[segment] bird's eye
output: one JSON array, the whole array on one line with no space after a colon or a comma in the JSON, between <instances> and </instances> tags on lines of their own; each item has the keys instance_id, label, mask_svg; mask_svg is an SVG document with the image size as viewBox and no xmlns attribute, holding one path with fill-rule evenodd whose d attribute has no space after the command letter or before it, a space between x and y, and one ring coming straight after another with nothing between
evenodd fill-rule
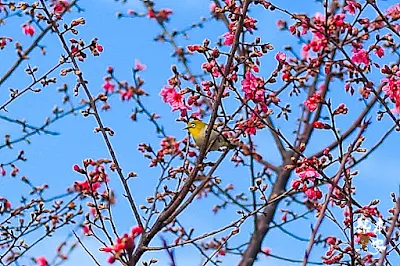
<instances>
[{"instance_id":1,"label":"bird's eye","mask_svg":"<svg viewBox=\"0 0 400 266\"><path fill-rule=\"evenodd\" d=\"M191 127L194 128L197 126L193 123L192 125L191 123Z\"/></svg>"}]
</instances>

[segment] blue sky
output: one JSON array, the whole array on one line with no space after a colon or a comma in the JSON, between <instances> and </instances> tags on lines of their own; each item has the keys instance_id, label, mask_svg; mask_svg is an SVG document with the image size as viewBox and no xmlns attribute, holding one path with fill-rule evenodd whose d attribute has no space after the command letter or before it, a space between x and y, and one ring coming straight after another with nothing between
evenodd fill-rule
<instances>
[{"instance_id":1,"label":"blue sky","mask_svg":"<svg viewBox=\"0 0 400 266\"><path fill-rule=\"evenodd\" d=\"M158 93L171 75L170 66L176 64L176 59L171 57L172 47L166 43L157 43L152 39L162 31L155 22L146 18L126 19L116 19L116 12L125 12L128 8L144 13L143 5L138 1L130 0L126 5L109 0L87 0L79 2L86 12L82 14L73 13L65 17L65 22L84 15L87 26L81 27L79 36L87 41L96 36L104 47L104 52L97 58L90 57L80 66L93 94L100 92L107 66L114 66L116 76L121 80L131 81L131 69L136 58L148 66L141 76L145 81L144 89L151 95L143 100L149 110L161 114L161 122L167 134L181 139L185 137L184 124L175 122L178 115L170 112L170 107L162 103ZM84 118L79 114L75 116L69 116L50 126L50 130L61 132L59 136L33 135L31 145L19 143L12 151L2 150L0 162L11 160L20 149L25 149L28 162L18 164L21 174L29 177L35 184L48 183L51 188L51 195L62 193L65 188L81 177L72 171L72 166L86 158L105 158L109 157L101 135L92 133L96 125L93 118ZM136 150L139 143L152 143L156 149L161 138L154 133L154 127L141 115L138 123L132 122L129 117L134 107L133 103L121 103L119 99L110 99L112 110L100 113L105 123L117 133L111 139L124 173L137 172L139 177L130 183L133 194L138 204L143 204L146 196L151 195L159 174L159 169L146 167L150 163ZM390 207L390 192L399 192L398 166L398 151L392 147L400 141L399 133L393 133L374 156L358 167L360 174L354 181L358 188L357 199L365 204L376 198L382 199L382 211ZM57 86L50 86L39 93L28 93L9 106L7 116L26 119L30 124L41 125L56 104L61 106L62 97L56 90ZM275 66L274 55L288 44L299 47L295 39L285 32L279 32L274 25L278 18L289 19L278 12L266 12L257 7L249 14L259 19L257 35L274 46L275 50L263 58L260 74L267 76ZM196 202L182 214L182 220L185 225L196 228L195 235L218 228L237 218L236 208L232 207L215 215L210 212L216 201L211 196ZM209 1L167 0L157 2L156 8L171 8L175 12L168 25L169 29L183 29L203 16L209 17ZM265 240L264 247L272 247L272 253L280 256L301 259L306 244L284 235L279 231L272 230ZM48 35L41 44L47 47L47 56L42 56L37 49L31 55L28 63L39 66L39 73L43 73L55 64L62 53L56 35ZM203 30L196 29L189 32L189 39L178 38L180 46L202 42L207 37L214 44L226 29L216 21L205 23ZM238 191L245 191L249 184L247 168L233 168L227 160L217 172L224 184L234 183ZM116 190L118 204L114 210L117 224L122 233L136 224L122 195L122 191L115 175L110 175ZM7 100L9 87L23 89L31 80L22 72L28 61L1 86L0 104ZM0 179L0 196L8 197L15 203L26 190L18 180L8 177ZM31 38L22 34L19 27L25 20L14 18L7 21L7 25L0 27L0 35L12 36L24 46L30 45ZM256 138L260 151L270 162L279 163L279 156L267 131L258 133ZM202 258L193 247L175 249L178 265L192 266L201 265ZM281 0L274 3L291 11L312 14L321 9L311 0L305 5L300 1ZM68 231L64 230L41 244L30 254L37 255L55 254L53 248ZM368 131L367 145L372 145L392 123L387 119L379 123L373 118L373 124ZM285 228L307 239L310 234L310 225L315 222L311 215L309 220L291 224ZM11 46L0 52L0 73L4 73L16 58ZM79 246L66 265L95 265ZM19 128L0 120L0 136L9 133L13 138L20 135ZM244 225L241 234L233 238L233 243L243 243L250 237L251 220ZM333 138L322 133L311 142L310 150L317 149ZM334 103L346 102L355 111L361 106L350 95L332 99ZM104 255L97 251L100 246L95 240L86 239L85 243L102 261L102 265L106 265ZM287 122L279 121L279 128L289 136L295 122L294 116ZM190 58L195 73L201 73L202 56L196 55ZM277 266L291 264L260 256L260 260L254 265L265 265L270 262ZM160 261L158 265L167 265L165 252L153 254ZM227 256L222 265L235 265L239 258ZM318 260L324 249L315 249L311 260ZM324 222L323 232L336 232L334 228ZM379 1L383 9L395 3L394 1ZM74 78L68 77L59 81L73 84ZM348 119L342 119L343 127L351 122L351 113ZM344 85L336 82L335 89L342 90ZM81 92L74 101L76 105L83 96ZM156 238L155 245L160 244Z\"/></svg>"}]
</instances>

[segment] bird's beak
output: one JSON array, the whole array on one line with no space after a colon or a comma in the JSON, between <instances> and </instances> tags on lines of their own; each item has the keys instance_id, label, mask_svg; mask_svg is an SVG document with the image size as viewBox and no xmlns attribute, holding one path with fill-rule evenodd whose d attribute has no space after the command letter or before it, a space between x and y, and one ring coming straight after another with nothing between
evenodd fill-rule
<instances>
[{"instance_id":1,"label":"bird's beak","mask_svg":"<svg viewBox=\"0 0 400 266\"><path fill-rule=\"evenodd\" d=\"M183 129L186 130L190 127L188 126L187 126Z\"/></svg>"}]
</instances>

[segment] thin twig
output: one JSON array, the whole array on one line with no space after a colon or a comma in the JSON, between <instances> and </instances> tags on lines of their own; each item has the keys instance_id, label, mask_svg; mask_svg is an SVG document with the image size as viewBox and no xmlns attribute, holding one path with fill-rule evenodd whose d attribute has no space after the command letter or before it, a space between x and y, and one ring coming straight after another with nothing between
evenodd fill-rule
<instances>
[{"instance_id":1,"label":"thin twig","mask_svg":"<svg viewBox=\"0 0 400 266\"><path fill-rule=\"evenodd\" d=\"M75 237L79 243L85 251L92 259L95 263L96 265L101 266L101 265L96 259L94 256L86 247L78 236L74 230L73 233Z\"/></svg>"}]
</instances>

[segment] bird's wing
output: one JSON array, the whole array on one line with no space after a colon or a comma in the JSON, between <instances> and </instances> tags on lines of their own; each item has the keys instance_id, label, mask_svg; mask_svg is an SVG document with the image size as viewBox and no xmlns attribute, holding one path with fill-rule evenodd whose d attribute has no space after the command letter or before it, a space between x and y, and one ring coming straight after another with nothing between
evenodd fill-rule
<instances>
[{"instance_id":1,"label":"bird's wing","mask_svg":"<svg viewBox=\"0 0 400 266\"><path fill-rule=\"evenodd\" d=\"M228 147L231 145L225 136L220 132L214 128L211 133L209 140L209 144L208 151L206 152L211 151L218 150L218 148L222 146L226 146ZM196 141L196 144L199 148L204 145L205 138L206 133L206 129L205 127L202 133L201 133L204 137L204 138L200 138Z\"/></svg>"}]
</instances>

